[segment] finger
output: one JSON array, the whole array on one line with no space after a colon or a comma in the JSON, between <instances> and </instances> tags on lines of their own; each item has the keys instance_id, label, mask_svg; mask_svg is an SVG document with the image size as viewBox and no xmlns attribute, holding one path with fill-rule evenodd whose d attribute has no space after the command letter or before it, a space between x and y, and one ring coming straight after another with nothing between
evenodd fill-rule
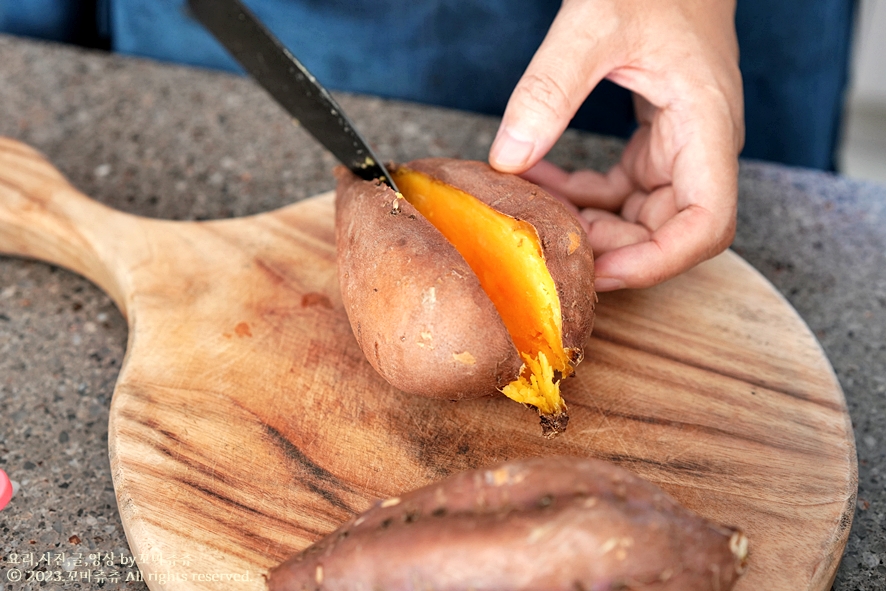
<instances>
[{"instance_id":1,"label":"finger","mask_svg":"<svg viewBox=\"0 0 886 591\"><path fill-rule=\"evenodd\" d=\"M651 240L631 244L605 252L595 262L595 272L604 291L611 289L648 287L667 280L712 257L726 249L734 236L734 218L724 212L712 212L698 206L692 206L681 211L651 235ZM721 218L732 219L732 223L723 223Z\"/></svg>"},{"instance_id":2,"label":"finger","mask_svg":"<svg viewBox=\"0 0 886 591\"><path fill-rule=\"evenodd\" d=\"M623 205L620 214L626 221L634 223L638 221L640 211L648 196L644 191L635 191L628 196Z\"/></svg>"},{"instance_id":3,"label":"finger","mask_svg":"<svg viewBox=\"0 0 886 591\"><path fill-rule=\"evenodd\" d=\"M595 256L630 245L650 240L651 234L646 228L636 224L628 223L618 215L602 210L586 209L581 211L581 215L588 223L587 236Z\"/></svg>"},{"instance_id":4,"label":"finger","mask_svg":"<svg viewBox=\"0 0 886 591\"><path fill-rule=\"evenodd\" d=\"M633 190L633 186L621 165L616 165L605 174L589 170L582 170L570 173L543 159L520 176L540 186L551 194L555 194L582 208L587 207L616 211L620 209L626 196Z\"/></svg>"},{"instance_id":5,"label":"finger","mask_svg":"<svg viewBox=\"0 0 886 591\"><path fill-rule=\"evenodd\" d=\"M640 125L634 133L624 151L620 162L625 174L631 181L634 187L639 188L648 193L657 188L672 183L672 166L676 151L666 142L673 134L673 127L667 119L661 116L661 111L656 111L654 125L644 124Z\"/></svg>"},{"instance_id":6,"label":"finger","mask_svg":"<svg viewBox=\"0 0 886 591\"><path fill-rule=\"evenodd\" d=\"M652 231L657 230L678 213L673 187L669 185L657 189L650 194L638 191L631 194L625 202L620 215L627 221L640 224Z\"/></svg>"},{"instance_id":7,"label":"finger","mask_svg":"<svg viewBox=\"0 0 886 591\"><path fill-rule=\"evenodd\" d=\"M568 184L568 179L572 175L560 167L546 160L541 160L526 171L520 174L521 177L541 187L546 191L552 194L568 200L566 193L561 189Z\"/></svg>"},{"instance_id":8,"label":"finger","mask_svg":"<svg viewBox=\"0 0 886 591\"><path fill-rule=\"evenodd\" d=\"M658 108L644 97L635 91L632 95L635 117L639 125L647 125L651 124L653 116Z\"/></svg>"},{"instance_id":9,"label":"finger","mask_svg":"<svg viewBox=\"0 0 886 591\"><path fill-rule=\"evenodd\" d=\"M489 161L493 167L504 172L519 173L526 171L546 154L563 132L585 98L615 64L617 58L609 43L616 28L616 20L592 13L596 3L582 2L564 2L545 38L510 97L497 135L490 150Z\"/></svg>"},{"instance_id":10,"label":"finger","mask_svg":"<svg viewBox=\"0 0 886 591\"><path fill-rule=\"evenodd\" d=\"M735 120L725 97L716 96L711 99L681 107L680 111L668 117L674 119L682 118L680 145L673 164L673 184L678 207L682 208L691 204L699 204L715 213L734 209L738 191L738 156L743 140L743 124L740 116ZM685 112L691 110L692 114Z\"/></svg>"},{"instance_id":11,"label":"finger","mask_svg":"<svg viewBox=\"0 0 886 591\"><path fill-rule=\"evenodd\" d=\"M641 224L653 232L659 229L666 223L677 215L679 211L676 203L674 190L672 186L668 185L655 190L647 197L642 206L637 217L637 223Z\"/></svg>"}]
</instances>

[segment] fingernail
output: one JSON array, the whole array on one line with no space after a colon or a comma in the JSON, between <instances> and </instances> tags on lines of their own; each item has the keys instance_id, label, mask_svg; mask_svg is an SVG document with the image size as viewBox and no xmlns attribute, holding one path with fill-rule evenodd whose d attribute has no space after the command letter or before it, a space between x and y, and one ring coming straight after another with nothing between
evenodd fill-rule
<instances>
[{"instance_id":1,"label":"fingernail","mask_svg":"<svg viewBox=\"0 0 886 591\"><path fill-rule=\"evenodd\" d=\"M490 150L490 161L498 167L510 169L519 169L526 165L530 158L535 146L535 141L521 139L512 134L510 130L506 129L502 129L496 137Z\"/></svg>"},{"instance_id":2,"label":"fingernail","mask_svg":"<svg viewBox=\"0 0 886 591\"><path fill-rule=\"evenodd\" d=\"M619 279L607 277L597 277L595 280L595 291L602 292L612 291L625 288L625 283Z\"/></svg>"}]
</instances>

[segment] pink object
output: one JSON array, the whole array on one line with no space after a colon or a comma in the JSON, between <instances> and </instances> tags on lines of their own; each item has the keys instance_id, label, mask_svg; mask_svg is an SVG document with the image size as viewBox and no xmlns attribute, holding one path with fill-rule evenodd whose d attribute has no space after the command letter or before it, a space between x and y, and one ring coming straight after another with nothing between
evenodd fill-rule
<instances>
[{"instance_id":1,"label":"pink object","mask_svg":"<svg viewBox=\"0 0 886 591\"><path fill-rule=\"evenodd\" d=\"M0 510L4 509L9 502L13 494L13 489L12 484L7 474L0 468Z\"/></svg>"}]
</instances>

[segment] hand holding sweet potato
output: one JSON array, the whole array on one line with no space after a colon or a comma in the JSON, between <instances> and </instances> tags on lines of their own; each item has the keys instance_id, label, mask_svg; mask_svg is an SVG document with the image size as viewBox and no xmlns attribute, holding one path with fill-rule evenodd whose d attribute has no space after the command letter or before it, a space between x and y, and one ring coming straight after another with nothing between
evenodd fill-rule
<instances>
[{"instance_id":1,"label":"hand holding sweet potato","mask_svg":"<svg viewBox=\"0 0 886 591\"><path fill-rule=\"evenodd\" d=\"M622 288L648 287L677 275L727 249L735 233L738 192L738 157L744 142L743 92L735 25L735 0L692 1L682 0L564 0L545 39L512 94L488 159L495 169L513 173L526 173L530 180L576 204L588 222L590 243L598 257L596 289L601 292ZM546 163L529 170L551 149L590 92L605 78L633 92L638 127L618 163L606 175L583 169L569 174Z\"/></svg>"}]
</instances>

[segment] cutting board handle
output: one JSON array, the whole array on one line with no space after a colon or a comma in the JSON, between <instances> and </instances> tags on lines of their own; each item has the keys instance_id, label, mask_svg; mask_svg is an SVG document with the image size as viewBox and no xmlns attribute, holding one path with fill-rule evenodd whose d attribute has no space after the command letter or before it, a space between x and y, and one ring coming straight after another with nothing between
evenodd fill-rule
<instances>
[{"instance_id":1,"label":"cutting board handle","mask_svg":"<svg viewBox=\"0 0 886 591\"><path fill-rule=\"evenodd\" d=\"M44 156L32 148L16 140L0 137L0 253L41 260L67 268L91 280L110 296L125 315L126 274L121 272L125 251L138 247L138 218L109 208L79 193Z\"/></svg>"}]
</instances>

